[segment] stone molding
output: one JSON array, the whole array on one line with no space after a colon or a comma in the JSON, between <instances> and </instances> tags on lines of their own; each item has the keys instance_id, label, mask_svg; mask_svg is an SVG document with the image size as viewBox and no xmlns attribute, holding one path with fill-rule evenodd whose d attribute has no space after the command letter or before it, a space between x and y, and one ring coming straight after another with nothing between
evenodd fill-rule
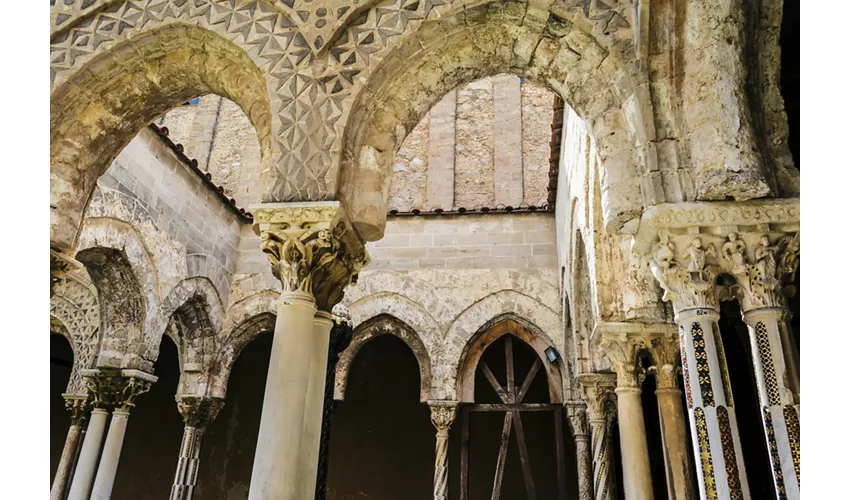
<instances>
[{"instance_id":1,"label":"stone molding","mask_svg":"<svg viewBox=\"0 0 850 500\"><path fill-rule=\"evenodd\" d=\"M274 276L281 281L284 293L298 291L312 294L320 310L329 311L342 299L344 287L355 282L360 269L369 262L369 257L363 242L352 226L342 206L336 201L329 202L269 203L251 206L254 219L253 231L261 238L261 248L271 262Z\"/></svg>"},{"instance_id":2,"label":"stone molding","mask_svg":"<svg viewBox=\"0 0 850 500\"><path fill-rule=\"evenodd\" d=\"M213 422L225 404L225 398L204 396L196 396L176 395L175 399L177 403L178 410L183 417L184 422L187 427L192 427L204 429L208 425Z\"/></svg>"},{"instance_id":3,"label":"stone molding","mask_svg":"<svg viewBox=\"0 0 850 500\"><path fill-rule=\"evenodd\" d=\"M758 200L742 203L690 203L661 205L646 211L632 249L647 258L652 272L664 290L663 300L672 302L676 312L691 309L718 309L720 300L738 298L745 312L754 309L787 306L787 296L796 293L792 286L799 263L799 199L784 199Z\"/></svg>"},{"instance_id":4,"label":"stone molding","mask_svg":"<svg viewBox=\"0 0 850 500\"><path fill-rule=\"evenodd\" d=\"M149 391L153 383L157 381L158 377L139 370L130 369L118 370L87 369L80 371L90 392L93 396L92 404L95 408L112 409L127 412L135 406L134 401L137 396Z\"/></svg>"}]
</instances>

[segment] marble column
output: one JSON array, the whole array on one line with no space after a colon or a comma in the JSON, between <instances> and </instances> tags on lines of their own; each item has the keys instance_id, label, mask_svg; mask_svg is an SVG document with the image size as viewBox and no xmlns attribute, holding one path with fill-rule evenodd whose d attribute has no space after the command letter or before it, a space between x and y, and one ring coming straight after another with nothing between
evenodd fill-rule
<instances>
[{"instance_id":1,"label":"marble column","mask_svg":"<svg viewBox=\"0 0 850 500\"><path fill-rule=\"evenodd\" d=\"M65 401L66 407L71 413L71 420L69 429L51 489L50 500L64 500L73 471L74 461L80 449L83 425L88 414L88 395L63 394Z\"/></svg>"},{"instance_id":2,"label":"marble column","mask_svg":"<svg viewBox=\"0 0 850 500\"><path fill-rule=\"evenodd\" d=\"M590 446L590 433L588 426L586 406L584 402L580 401L573 401L566 403L567 416L575 442L578 480L578 496L579 500L593 500L592 473L592 462Z\"/></svg>"},{"instance_id":3,"label":"marble column","mask_svg":"<svg viewBox=\"0 0 850 500\"><path fill-rule=\"evenodd\" d=\"M583 398L586 404L588 420L591 436L592 460L592 488L594 500L612 500L616 498L614 471L612 458L613 454L610 429L616 415L616 396L614 392L616 385L616 374L588 373L578 375L577 380L581 389Z\"/></svg>"},{"instance_id":4,"label":"marble column","mask_svg":"<svg viewBox=\"0 0 850 500\"><path fill-rule=\"evenodd\" d=\"M736 499L750 498L728 373L718 324L720 300L738 298L744 311L770 305L757 305L758 295L766 289L781 295L790 284L783 276L793 277L799 252L799 198L755 200L744 202L688 203L658 205L645 211L633 243L633 251L647 258L651 271L664 291L663 300L672 302L679 330L681 358L699 489L701 498Z\"/></svg>"},{"instance_id":5,"label":"marble column","mask_svg":"<svg viewBox=\"0 0 850 500\"><path fill-rule=\"evenodd\" d=\"M617 376L617 385L616 389L620 444L623 466L623 481L626 500L654 500L644 416L641 399L640 374L637 355L638 345L626 338L616 338L612 336L602 338L600 345L611 361Z\"/></svg>"},{"instance_id":6,"label":"marble column","mask_svg":"<svg viewBox=\"0 0 850 500\"><path fill-rule=\"evenodd\" d=\"M330 310L341 299L345 286L351 283L368 259L363 243L352 228L339 202L309 202L264 204L253 207L254 231L260 236L262 249L271 261L273 274L282 282L282 292L275 304L277 316L260 426L249 491L249 499L304 500L315 496L329 338L332 324Z\"/></svg>"},{"instance_id":7,"label":"marble column","mask_svg":"<svg viewBox=\"0 0 850 500\"><path fill-rule=\"evenodd\" d=\"M138 370L122 370L116 373L101 372L101 376L122 379L123 387L116 401L97 471L90 500L106 500L110 499L118 466L131 408L135 406L134 401L136 397L150 390L152 384L156 382L157 377Z\"/></svg>"},{"instance_id":8,"label":"marble column","mask_svg":"<svg viewBox=\"0 0 850 500\"><path fill-rule=\"evenodd\" d=\"M437 401L427 401L431 411L431 420L437 431L436 436L433 496L434 500L447 500L448 496L448 474L449 470L448 451L448 440L450 427L454 420L456 413L457 401L449 401L439 400Z\"/></svg>"},{"instance_id":9,"label":"marble column","mask_svg":"<svg viewBox=\"0 0 850 500\"><path fill-rule=\"evenodd\" d=\"M678 339L671 336L666 338L654 340L650 351L654 364L652 368L656 381L656 394L659 412L668 496L668 500L689 500L697 498L694 486L692 462L686 434L686 424L685 413L682 403L682 392L677 385L677 369L680 363Z\"/></svg>"},{"instance_id":10,"label":"marble column","mask_svg":"<svg viewBox=\"0 0 850 500\"><path fill-rule=\"evenodd\" d=\"M325 500L326 496L329 459L329 446L331 431L332 416L336 403L333 398L335 382L336 367L340 358L340 354L346 349L352 340L353 330L347 310L338 304L334 309L334 326L331 331L328 352L328 360L325 378L325 386L320 445L315 500Z\"/></svg>"},{"instance_id":11,"label":"marble column","mask_svg":"<svg viewBox=\"0 0 850 500\"><path fill-rule=\"evenodd\" d=\"M180 449L174 481L170 495L170 500L191 500L193 497L197 479L202 438L207 426L213 422L224 405L224 399L216 397L179 395L175 397L179 411L183 418L185 427Z\"/></svg>"}]
</instances>

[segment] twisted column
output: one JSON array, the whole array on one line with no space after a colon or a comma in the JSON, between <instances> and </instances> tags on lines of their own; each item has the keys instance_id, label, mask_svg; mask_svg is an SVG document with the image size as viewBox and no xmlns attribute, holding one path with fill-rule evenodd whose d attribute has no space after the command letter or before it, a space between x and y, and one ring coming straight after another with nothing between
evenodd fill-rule
<instances>
[{"instance_id":1,"label":"twisted column","mask_svg":"<svg viewBox=\"0 0 850 500\"><path fill-rule=\"evenodd\" d=\"M130 412L136 397L150 390L157 377L138 370L123 370L115 373L107 373L101 372L101 375L118 381L113 383L123 384L120 392L116 396L112 417L92 490L91 500L109 500L111 495Z\"/></svg>"},{"instance_id":2,"label":"twisted column","mask_svg":"<svg viewBox=\"0 0 850 500\"><path fill-rule=\"evenodd\" d=\"M249 499L302 500L316 496L319 455L330 331L332 326L330 309L342 299L344 288L354 280L359 270L369 260L364 245L351 226L339 202L310 202L306 203L270 203L252 207L254 230L260 237L262 249L271 262L273 274L281 281L282 292L275 304L277 316L258 439L249 492Z\"/></svg>"},{"instance_id":3,"label":"twisted column","mask_svg":"<svg viewBox=\"0 0 850 500\"><path fill-rule=\"evenodd\" d=\"M328 359L325 378L324 402L322 420L315 500L325 500L326 496L329 459L329 447L332 416L336 405L333 397L334 391L336 367L340 358L340 354L346 349L352 340L353 330L347 310L338 304L334 309L334 325L331 330L328 351Z\"/></svg>"},{"instance_id":4,"label":"twisted column","mask_svg":"<svg viewBox=\"0 0 850 500\"><path fill-rule=\"evenodd\" d=\"M681 400L682 393L677 384L677 368L679 364L679 342L672 336L654 340L650 351L654 364L651 369L656 379L656 392L659 413L669 500L690 500L697 497L693 489L692 464L687 442L685 415Z\"/></svg>"},{"instance_id":5,"label":"twisted column","mask_svg":"<svg viewBox=\"0 0 850 500\"><path fill-rule=\"evenodd\" d=\"M51 500L64 500L73 470L74 461L80 448L83 425L86 419L89 407L88 400L88 395L63 394L66 407L71 413L71 421L63 450L52 485L50 496Z\"/></svg>"},{"instance_id":6,"label":"twisted column","mask_svg":"<svg viewBox=\"0 0 850 500\"><path fill-rule=\"evenodd\" d=\"M579 500L593 500L592 471L592 463L590 445L590 433L588 427L586 406L584 402L580 401L574 401L566 403L568 419L575 443L577 464Z\"/></svg>"},{"instance_id":7,"label":"twisted column","mask_svg":"<svg viewBox=\"0 0 850 500\"><path fill-rule=\"evenodd\" d=\"M217 416L224 405L224 398L201 396L179 396L175 397L179 411L183 417L185 427L180 449L174 481L170 495L170 500L191 500L194 494L199 466L200 452L203 435L207 427Z\"/></svg>"},{"instance_id":8,"label":"twisted column","mask_svg":"<svg viewBox=\"0 0 850 500\"><path fill-rule=\"evenodd\" d=\"M614 391L616 384L616 374L607 374L590 373L577 376L586 407L591 436L592 460L592 488L594 500L612 500L617 497L615 493L610 428L613 424L616 413L616 397Z\"/></svg>"},{"instance_id":9,"label":"twisted column","mask_svg":"<svg viewBox=\"0 0 850 500\"><path fill-rule=\"evenodd\" d=\"M456 408L458 403L455 401L440 401L427 401L431 411L431 420L437 431L436 438L434 480L434 500L446 500L448 497L448 437L449 429L455 418Z\"/></svg>"}]
</instances>

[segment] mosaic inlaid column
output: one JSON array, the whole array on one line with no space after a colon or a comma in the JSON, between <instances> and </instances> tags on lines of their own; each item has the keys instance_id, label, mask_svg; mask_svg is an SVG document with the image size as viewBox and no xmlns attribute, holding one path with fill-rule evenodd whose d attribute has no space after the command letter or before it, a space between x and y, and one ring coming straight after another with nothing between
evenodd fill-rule
<instances>
[{"instance_id":1,"label":"mosaic inlaid column","mask_svg":"<svg viewBox=\"0 0 850 500\"><path fill-rule=\"evenodd\" d=\"M577 376L577 380L581 387L583 398L586 404L588 420L591 436L592 460L592 488L594 500L611 500L616 499L614 471L612 457L613 455L610 430L616 415L616 396L614 392L616 385L616 374L604 374L590 373Z\"/></svg>"},{"instance_id":2,"label":"mosaic inlaid column","mask_svg":"<svg viewBox=\"0 0 850 500\"><path fill-rule=\"evenodd\" d=\"M354 280L359 270L368 260L364 245L352 228L339 202L310 202L265 204L252 207L254 230L260 237L262 249L271 262L273 274L282 282L282 292L275 304L277 314L272 350L249 492L249 499L303 500L315 497L329 339L332 324L329 310L342 299L344 288Z\"/></svg>"},{"instance_id":3,"label":"mosaic inlaid column","mask_svg":"<svg viewBox=\"0 0 850 500\"><path fill-rule=\"evenodd\" d=\"M180 448L174 481L169 499L174 500L189 500L193 499L197 478L202 438L207 426L214 420L224 405L224 398L200 396L176 396L178 409L183 418L185 426Z\"/></svg>"},{"instance_id":4,"label":"mosaic inlaid column","mask_svg":"<svg viewBox=\"0 0 850 500\"><path fill-rule=\"evenodd\" d=\"M447 500L448 496L448 472L449 468L448 453L448 447L449 429L454 420L456 412L457 402L453 401L436 400L434 401L427 401L431 411L431 420L437 431L436 436L433 496L434 500Z\"/></svg>"},{"instance_id":5,"label":"mosaic inlaid column","mask_svg":"<svg viewBox=\"0 0 850 500\"><path fill-rule=\"evenodd\" d=\"M329 446L331 431L332 415L335 409L336 404L333 397L335 382L336 367L340 358L340 354L347 348L351 341L353 333L353 329L348 312L343 306L337 305L334 309L334 325L331 331L328 352L328 360L325 378L325 386L320 445L315 500L325 500L326 496L329 459Z\"/></svg>"},{"instance_id":6,"label":"mosaic inlaid column","mask_svg":"<svg viewBox=\"0 0 850 500\"><path fill-rule=\"evenodd\" d=\"M588 428L586 404L580 401L566 403L567 415L570 426L575 442L578 480L578 496L579 500L593 500L592 473L592 462L590 446L590 432Z\"/></svg>"},{"instance_id":7,"label":"mosaic inlaid column","mask_svg":"<svg viewBox=\"0 0 850 500\"><path fill-rule=\"evenodd\" d=\"M617 339L610 337L603 337L600 343L603 350L611 361L617 376L617 386L615 390L617 397L617 405L622 461L624 492L626 500L654 500L649 461L649 457L639 379L639 370L637 362L637 346L627 338Z\"/></svg>"},{"instance_id":8,"label":"mosaic inlaid column","mask_svg":"<svg viewBox=\"0 0 850 500\"><path fill-rule=\"evenodd\" d=\"M71 413L71 420L69 429L51 489L50 500L64 500L73 471L74 461L80 449L83 425L88 415L88 395L81 395L63 394L65 401L66 407Z\"/></svg>"},{"instance_id":9,"label":"mosaic inlaid column","mask_svg":"<svg viewBox=\"0 0 850 500\"><path fill-rule=\"evenodd\" d=\"M157 377L138 370L121 370L120 374L102 373L102 376L116 378L120 377L123 387L116 401L101 456L90 499L95 500L110 500L116 475L131 408L135 406L134 399L138 396L150 390L152 384L156 382Z\"/></svg>"},{"instance_id":10,"label":"mosaic inlaid column","mask_svg":"<svg viewBox=\"0 0 850 500\"><path fill-rule=\"evenodd\" d=\"M692 460L686 432L686 423L685 413L682 403L682 391L678 388L677 371L680 361L678 336L670 336L665 338L652 340L650 352L654 363L653 370L656 380L656 395L658 405L669 500L689 500L697 498L693 485L694 484Z\"/></svg>"}]
</instances>

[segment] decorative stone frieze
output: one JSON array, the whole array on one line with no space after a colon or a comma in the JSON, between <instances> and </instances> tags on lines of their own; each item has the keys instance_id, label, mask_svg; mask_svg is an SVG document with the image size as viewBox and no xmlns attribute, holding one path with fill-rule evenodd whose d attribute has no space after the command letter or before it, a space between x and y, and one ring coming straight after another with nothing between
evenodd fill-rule
<instances>
[{"instance_id":1,"label":"decorative stone frieze","mask_svg":"<svg viewBox=\"0 0 850 500\"><path fill-rule=\"evenodd\" d=\"M280 280L284 292L303 292L314 295L318 309L328 311L341 300L345 286L355 282L360 269L369 262L368 254L362 241L351 225L344 210L338 201L329 202L271 203L253 206L251 210L254 216L254 232L261 237L261 248L270 260L274 276Z\"/></svg>"}]
</instances>

